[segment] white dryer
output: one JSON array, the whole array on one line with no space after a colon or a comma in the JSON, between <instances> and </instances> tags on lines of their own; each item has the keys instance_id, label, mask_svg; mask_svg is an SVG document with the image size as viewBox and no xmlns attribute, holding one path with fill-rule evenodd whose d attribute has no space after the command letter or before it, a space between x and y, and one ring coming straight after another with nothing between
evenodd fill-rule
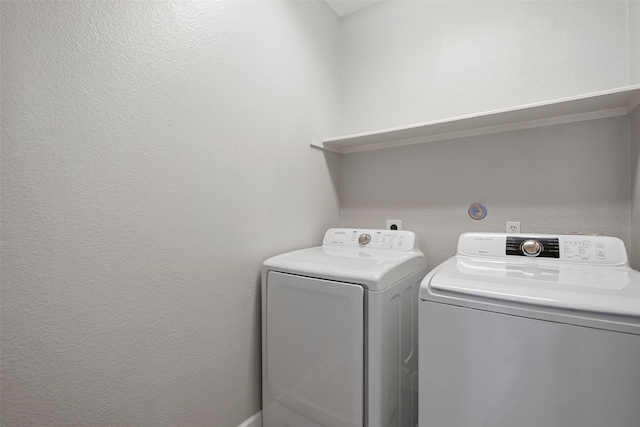
<instances>
[{"instance_id":1,"label":"white dryer","mask_svg":"<svg viewBox=\"0 0 640 427\"><path fill-rule=\"evenodd\" d=\"M628 266L626 250L621 240L611 237L567 235L516 235L481 233L466 233L459 238L457 255L437 267L422 281L419 297L419 427L640 427L640 274Z\"/></svg>"},{"instance_id":2,"label":"white dryer","mask_svg":"<svg viewBox=\"0 0 640 427\"><path fill-rule=\"evenodd\" d=\"M325 234L322 246L296 251L273 257L264 262L262 273L262 365L263 427L410 427L415 427L417 419L417 296L420 282L427 272L427 264L413 232L405 231L350 229L330 229Z\"/></svg>"}]
</instances>

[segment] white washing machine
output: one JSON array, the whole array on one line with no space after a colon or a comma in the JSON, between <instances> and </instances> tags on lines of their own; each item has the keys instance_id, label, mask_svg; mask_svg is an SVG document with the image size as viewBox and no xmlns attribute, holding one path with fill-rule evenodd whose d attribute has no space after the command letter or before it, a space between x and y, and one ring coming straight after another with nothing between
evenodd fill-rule
<instances>
[{"instance_id":1,"label":"white washing machine","mask_svg":"<svg viewBox=\"0 0 640 427\"><path fill-rule=\"evenodd\" d=\"M628 266L626 250L621 240L612 237L565 235L516 235L481 233L466 233L459 238L457 255L437 267L422 281L419 297L419 427L640 427L640 274Z\"/></svg>"},{"instance_id":2,"label":"white washing machine","mask_svg":"<svg viewBox=\"0 0 640 427\"><path fill-rule=\"evenodd\" d=\"M268 259L262 268L262 363L263 427L410 427L415 427L417 421L417 296L420 282L427 272L427 264L413 232L405 231L350 229L330 229L325 234L322 246L291 252Z\"/></svg>"}]
</instances>

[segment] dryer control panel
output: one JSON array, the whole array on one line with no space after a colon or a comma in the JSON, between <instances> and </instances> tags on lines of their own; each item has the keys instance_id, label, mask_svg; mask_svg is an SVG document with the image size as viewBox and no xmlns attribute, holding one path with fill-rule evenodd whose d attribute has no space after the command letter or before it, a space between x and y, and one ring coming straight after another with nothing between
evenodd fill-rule
<instances>
[{"instance_id":1,"label":"dryer control panel","mask_svg":"<svg viewBox=\"0 0 640 427\"><path fill-rule=\"evenodd\" d=\"M523 261L530 259L588 264L613 265L624 265L628 263L626 249L623 242L619 238L604 236L582 235L551 235L533 234L511 235L503 233L466 233L461 235L458 244L458 253L462 255L496 257L519 258Z\"/></svg>"},{"instance_id":2,"label":"dryer control panel","mask_svg":"<svg viewBox=\"0 0 640 427\"><path fill-rule=\"evenodd\" d=\"M323 247L330 247L361 248L395 251L408 251L418 247L414 232L403 230L352 229L348 229L334 228L327 231L323 240Z\"/></svg>"}]
</instances>

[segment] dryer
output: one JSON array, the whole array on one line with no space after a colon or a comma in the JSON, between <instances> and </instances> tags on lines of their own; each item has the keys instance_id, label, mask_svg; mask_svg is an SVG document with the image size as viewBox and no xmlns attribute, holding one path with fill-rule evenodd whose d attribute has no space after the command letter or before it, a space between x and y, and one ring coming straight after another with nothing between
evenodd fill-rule
<instances>
[{"instance_id":1,"label":"dryer","mask_svg":"<svg viewBox=\"0 0 640 427\"><path fill-rule=\"evenodd\" d=\"M624 242L612 237L575 235L511 235L499 233L467 233L460 236L456 255L435 268L423 280L419 294L419 427L631 427L640 426L640 274L629 267Z\"/></svg>"},{"instance_id":2,"label":"dryer","mask_svg":"<svg viewBox=\"0 0 640 427\"><path fill-rule=\"evenodd\" d=\"M262 371L263 427L270 427L363 427L415 427L417 420L417 300L419 285L427 272L426 260L419 247L415 234L409 231L358 229L329 229L324 237L322 246L300 250L276 256L265 261L262 270Z\"/></svg>"}]
</instances>

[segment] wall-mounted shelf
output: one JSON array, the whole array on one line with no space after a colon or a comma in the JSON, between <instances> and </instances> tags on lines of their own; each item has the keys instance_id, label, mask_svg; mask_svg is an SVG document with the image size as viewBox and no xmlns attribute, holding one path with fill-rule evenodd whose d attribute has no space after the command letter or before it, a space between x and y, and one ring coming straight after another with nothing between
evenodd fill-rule
<instances>
[{"instance_id":1,"label":"wall-mounted shelf","mask_svg":"<svg viewBox=\"0 0 640 427\"><path fill-rule=\"evenodd\" d=\"M401 146L515 130L627 115L640 106L640 84L616 89L545 102L530 104L512 108L493 111L384 130L311 141L310 145L340 153L347 153Z\"/></svg>"}]
</instances>

